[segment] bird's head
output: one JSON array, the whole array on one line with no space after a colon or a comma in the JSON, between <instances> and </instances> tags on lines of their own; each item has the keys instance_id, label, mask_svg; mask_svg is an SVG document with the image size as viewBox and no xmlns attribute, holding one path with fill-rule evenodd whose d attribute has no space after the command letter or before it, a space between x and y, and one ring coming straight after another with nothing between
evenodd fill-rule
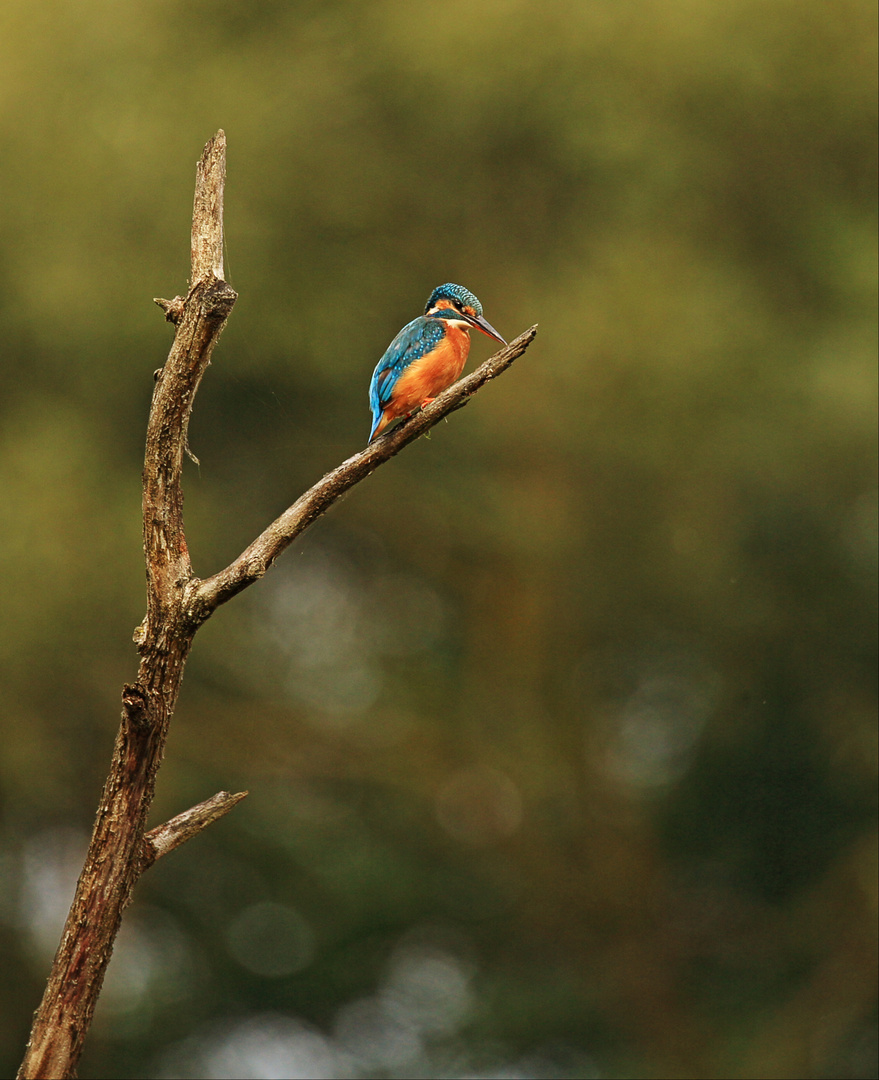
<instances>
[{"instance_id":1,"label":"bird's head","mask_svg":"<svg viewBox=\"0 0 879 1080\"><path fill-rule=\"evenodd\" d=\"M482 306L477 297L463 286L452 283L448 283L435 288L425 306L425 316L440 318L466 328L475 327L488 336L505 345L508 344L495 329L484 319Z\"/></svg>"}]
</instances>

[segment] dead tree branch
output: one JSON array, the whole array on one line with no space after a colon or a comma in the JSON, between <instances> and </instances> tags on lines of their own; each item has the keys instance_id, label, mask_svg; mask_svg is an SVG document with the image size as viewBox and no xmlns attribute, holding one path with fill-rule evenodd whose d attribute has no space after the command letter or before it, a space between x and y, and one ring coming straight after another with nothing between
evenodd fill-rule
<instances>
[{"instance_id":1,"label":"dead tree branch","mask_svg":"<svg viewBox=\"0 0 879 1080\"><path fill-rule=\"evenodd\" d=\"M186 614L185 591L193 576L183 526L182 463L194 395L236 296L222 278L222 212L225 175L225 136L221 131L207 145L198 165L192 231L191 285L188 294L162 306L178 327L169 357L157 376L148 424L143 482L143 520L147 581L147 616L135 635L141 659L136 682L123 688L121 723L84 866L18 1076L22 1077L65 1078L74 1075L124 910L138 876L162 852L144 838L146 820L185 663L196 628Z\"/></svg>"},{"instance_id":2,"label":"dead tree branch","mask_svg":"<svg viewBox=\"0 0 879 1080\"><path fill-rule=\"evenodd\" d=\"M248 792L241 792L234 794L220 792L209 799L176 816L162 825L151 830L144 835L142 851L142 871L152 865L157 859L173 850L227 813L239 802L247 796Z\"/></svg>"},{"instance_id":3,"label":"dead tree branch","mask_svg":"<svg viewBox=\"0 0 879 1080\"><path fill-rule=\"evenodd\" d=\"M225 569L203 581L193 575L184 529L181 476L189 421L197 389L237 295L223 279L223 203L225 176L225 135L221 130L207 145L197 168L192 230L190 287L185 297L156 301L177 329L168 359L157 373L147 430L143 485L143 532L147 579L147 614L134 636L141 659L136 681L123 687L121 722L86 858L18 1077L63 1079L74 1075L126 905L139 876L156 861L229 811L247 793L220 793L147 833L145 828L170 721L195 633L217 607L262 576L284 549L340 496L458 407L523 353L537 333L534 326L440 396L431 405L327 474L276 520Z\"/></svg>"}]
</instances>

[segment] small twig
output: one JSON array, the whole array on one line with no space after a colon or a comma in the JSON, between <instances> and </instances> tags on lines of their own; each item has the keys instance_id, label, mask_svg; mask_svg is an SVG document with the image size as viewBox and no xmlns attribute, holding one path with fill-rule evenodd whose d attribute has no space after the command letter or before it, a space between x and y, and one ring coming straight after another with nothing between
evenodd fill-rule
<instances>
[{"instance_id":1,"label":"small twig","mask_svg":"<svg viewBox=\"0 0 879 1080\"><path fill-rule=\"evenodd\" d=\"M183 313L185 302L184 298L178 296L171 300L159 298L154 298L153 302L159 306L165 313L166 321L170 322L176 325L179 321Z\"/></svg>"},{"instance_id":2,"label":"small twig","mask_svg":"<svg viewBox=\"0 0 879 1080\"><path fill-rule=\"evenodd\" d=\"M147 832L143 838L142 868L147 869L159 858L165 855L196 835L206 827L226 814L239 802L247 796L247 791L234 794L221 792L171 819L167 822Z\"/></svg>"}]
</instances>

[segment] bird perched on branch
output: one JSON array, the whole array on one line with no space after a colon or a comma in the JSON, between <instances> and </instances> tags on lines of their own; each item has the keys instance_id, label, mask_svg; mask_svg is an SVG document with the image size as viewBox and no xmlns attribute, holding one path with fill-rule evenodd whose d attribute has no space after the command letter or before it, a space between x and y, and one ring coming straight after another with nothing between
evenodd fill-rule
<instances>
[{"instance_id":1,"label":"bird perched on branch","mask_svg":"<svg viewBox=\"0 0 879 1080\"><path fill-rule=\"evenodd\" d=\"M459 378L468 356L470 345L469 328L474 327L502 344L508 344L484 317L481 303L474 294L460 285L448 283L436 288L428 299L424 314L406 325L397 335L375 368L370 385L369 398L373 419L369 441L375 440L393 420L407 416L430 403L435 397Z\"/></svg>"}]
</instances>

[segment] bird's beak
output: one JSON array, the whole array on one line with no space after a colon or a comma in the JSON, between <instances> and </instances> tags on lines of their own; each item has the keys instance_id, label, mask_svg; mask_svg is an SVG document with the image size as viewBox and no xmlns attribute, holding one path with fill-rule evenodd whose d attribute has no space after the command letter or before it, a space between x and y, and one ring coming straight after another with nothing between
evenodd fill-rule
<instances>
[{"instance_id":1,"label":"bird's beak","mask_svg":"<svg viewBox=\"0 0 879 1080\"><path fill-rule=\"evenodd\" d=\"M483 316L472 316L466 313L465 317L467 321L488 336L505 345L509 344L503 338L487 321Z\"/></svg>"}]
</instances>

